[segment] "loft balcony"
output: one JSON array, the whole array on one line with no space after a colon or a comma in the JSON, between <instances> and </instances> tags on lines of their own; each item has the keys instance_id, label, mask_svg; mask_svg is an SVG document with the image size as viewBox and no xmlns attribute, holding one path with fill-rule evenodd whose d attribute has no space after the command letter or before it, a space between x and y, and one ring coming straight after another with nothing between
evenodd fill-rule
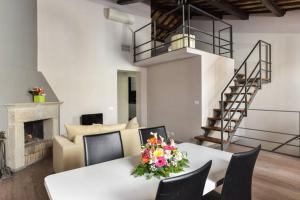
<instances>
[{"instance_id":1,"label":"loft balcony","mask_svg":"<svg viewBox=\"0 0 300 200\"><path fill-rule=\"evenodd\" d=\"M181 5L158 17L153 16L151 22L138 29L134 33L133 45L134 47L134 62L136 63L140 61L164 54L184 48L192 48L231 58L233 57L232 25L190 4L185 5ZM176 19L170 20L175 15L180 17L181 20ZM145 35L150 36L145 38Z\"/></svg>"}]
</instances>

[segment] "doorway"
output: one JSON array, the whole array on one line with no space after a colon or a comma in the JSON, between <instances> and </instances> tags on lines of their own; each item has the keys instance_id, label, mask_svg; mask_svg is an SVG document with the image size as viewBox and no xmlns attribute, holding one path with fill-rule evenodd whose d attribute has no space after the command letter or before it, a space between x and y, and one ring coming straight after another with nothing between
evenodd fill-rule
<instances>
[{"instance_id":1,"label":"doorway","mask_svg":"<svg viewBox=\"0 0 300 200\"><path fill-rule=\"evenodd\" d=\"M139 96L140 92L139 93L140 83L140 73L138 72L126 71L118 71L118 122L121 123L126 123L130 120L135 117L139 117L139 110L140 100Z\"/></svg>"}]
</instances>

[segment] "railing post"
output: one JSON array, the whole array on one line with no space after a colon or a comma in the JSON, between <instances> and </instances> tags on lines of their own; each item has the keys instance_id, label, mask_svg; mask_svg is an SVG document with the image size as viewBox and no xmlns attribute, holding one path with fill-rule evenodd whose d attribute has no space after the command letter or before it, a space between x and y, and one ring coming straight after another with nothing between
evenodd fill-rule
<instances>
[{"instance_id":1,"label":"railing post","mask_svg":"<svg viewBox=\"0 0 300 200\"><path fill-rule=\"evenodd\" d=\"M259 41L259 71L260 75L259 82L259 89L263 88L262 87L262 69L261 54L261 41Z\"/></svg>"},{"instance_id":2,"label":"railing post","mask_svg":"<svg viewBox=\"0 0 300 200\"><path fill-rule=\"evenodd\" d=\"M248 117L247 116L248 106L247 89L248 82L247 73L247 60L245 63L245 91L244 89L245 95L244 93L245 97L245 112L244 116Z\"/></svg>"},{"instance_id":3,"label":"railing post","mask_svg":"<svg viewBox=\"0 0 300 200\"><path fill-rule=\"evenodd\" d=\"M269 45L266 45L265 48L265 63L266 67L265 72L266 79L269 80L269 52L268 54L269 50Z\"/></svg>"},{"instance_id":4,"label":"railing post","mask_svg":"<svg viewBox=\"0 0 300 200\"><path fill-rule=\"evenodd\" d=\"M190 6L188 3L188 47L192 47L190 45L190 16L191 18L190 11Z\"/></svg>"},{"instance_id":5,"label":"railing post","mask_svg":"<svg viewBox=\"0 0 300 200\"><path fill-rule=\"evenodd\" d=\"M213 18L213 52L215 55L215 21Z\"/></svg>"},{"instance_id":6,"label":"railing post","mask_svg":"<svg viewBox=\"0 0 300 200\"><path fill-rule=\"evenodd\" d=\"M221 53L221 38L220 40L221 36L221 32L219 29L218 34L218 38L219 52L219 56Z\"/></svg>"},{"instance_id":7,"label":"railing post","mask_svg":"<svg viewBox=\"0 0 300 200\"><path fill-rule=\"evenodd\" d=\"M230 57L233 58L233 34L232 25L230 25Z\"/></svg>"},{"instance_id":8,"label":"railing post","mask_svg":"<svg viewBox=\"0 0 300 200\"><path fill-rule=\"evenodd\" d=\"M224 135L223 137L224 131L224 115L223 117L224 113L224 107L223 92L221 95L221 149L223 152L223 141Z\"/></svg>"},{"instance_id":9,"label":"railing post","mask_svg":"<svg viewBox=\"0 0 300 200\"><path fill-rule=\"evenodd\" d=\"M182 29L183 27L182 34L182 47L185 47L185 39L184 41L185 37L185 6L186 5L182 4Z\"/></svg>"},{"instance_id":10,"label":"railing post","mask_svg":"<svg viewBox=\"0 0 300 200\"><path fill-rule=\"evenodd\" d=\"M154 55L155 57L157 53L156 52L156 36L157 32L156 34L156 29L157 23L156 25L156 20L154 20L153 23L153 30L154 28L153 32L154 38L153 37L154 43Z\"/></svg>"},{"instance_id":11,"label":"railing post","mask_svg":"<svg viewBox=\"0 0 300 200\"><path fill-rule=\"evenodd\" d=\"M133 34L133 59L134 57L133 61L136 62L136 30Z\"/></svg>"},{"instance_id":12,"label":"railing post","mask_svg":"<svg viewBox=\"0 0 300 200\"><path fill-rule=\"evenodd\" d=\"M269 71L270 75L270 83L272 79L272 53L271 55L272 47L270 43L269 48L269 57L270 67Z\"/></svg>"}]
</instances>

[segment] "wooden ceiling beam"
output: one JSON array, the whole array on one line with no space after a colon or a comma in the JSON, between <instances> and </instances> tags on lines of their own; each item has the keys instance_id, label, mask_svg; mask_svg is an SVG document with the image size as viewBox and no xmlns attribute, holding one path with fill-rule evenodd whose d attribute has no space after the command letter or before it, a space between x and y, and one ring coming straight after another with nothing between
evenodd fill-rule
<instances>
[{"instance_id":1,"label":"wooden ceiling beam","mask_svg":"<svg viewBox=\"0 0 300 200\"><path fill-rule=\"evenodd\" d=\"M262 4L276 16L279 17L281 17L285 15L285 11L280 9L272 0L261 0Z\"/></svg>"},{"instance_id":2,"label":"wooden ceiling beam","mask_svg":"<svg viewBox=\"0 0 300 200\"><path fill-rule=\"evenodd\" d=\"M217 8L224 11L229 14L234 16L240 19L245 20L249 19L249 14L245 12L234 6L225 0L207 0L208 3Z\"/></svg>"},{"instance_id":3,"label":"wooden ceiling beam","mask_svg":"<svg viewBox=\"0 0 300 200\"><path fill-rule=\"evenodd\" d=\"M144 2L149 4L151 2L147 0L117 0L117 4L121 5L134 4L132 3Z\"/></svg>"}]
</instances>

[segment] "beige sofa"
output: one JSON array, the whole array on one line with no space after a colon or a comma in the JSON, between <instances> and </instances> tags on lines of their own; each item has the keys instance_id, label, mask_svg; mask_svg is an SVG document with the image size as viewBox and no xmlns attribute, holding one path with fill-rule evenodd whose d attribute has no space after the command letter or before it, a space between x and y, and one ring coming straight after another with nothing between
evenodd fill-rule
<instances>
[{"instance_id":1,"label":"beige sofa","mask_svg":"<svg viewBox=\"0 0 300 200\"><path fill-rule=\"evenodd\" d=\"M110 132L119 130L121 133L121 137L123 145L124 156L130 156L139 154L141 145L139 135L138 128L130 128L126 127L126 124L119 124L115 125L101 125L79 126L72 126L66 125L68 136L56 136L53 141L53 167L55 173L78 168L84 166L84 156L83 137L84 135L102 133Z\"/></svg>"}]
</instances>

